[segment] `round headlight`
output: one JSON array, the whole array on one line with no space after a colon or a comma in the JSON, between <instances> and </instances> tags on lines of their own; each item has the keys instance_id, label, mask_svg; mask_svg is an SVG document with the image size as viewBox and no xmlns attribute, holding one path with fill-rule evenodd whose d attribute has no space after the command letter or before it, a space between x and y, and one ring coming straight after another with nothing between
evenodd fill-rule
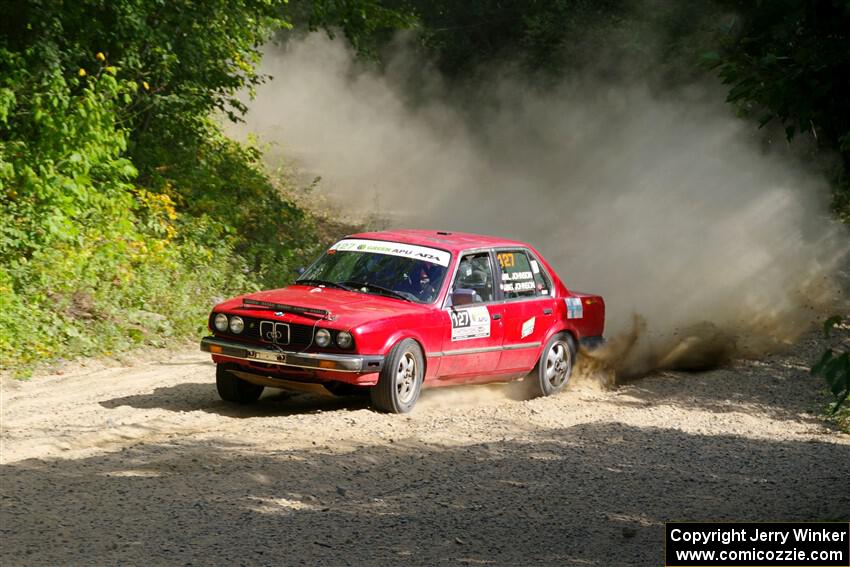
<instances>
[{"instance_id":1,"label":"round headlight","mask_svg":"<svg viewBox=\"0 0 850 567\"><path fill-rule=\"evenodd\" d=\"M349 332L343 331L337 334L336 341L337 345L342 349L348 349L352 347L353 341L352 335Z\"/></svg>"},{"instance_id":2,"label":"round headlight","mask_svg":"<svg viewBox=\"0 0 850 567\"><path fill-rule=\"evenodd\" d=\"M217 331L223 332L228 329L228 319L226 315L222 313L217 313L214 319L214 326Z\"/></svg>"},{"instance_id":3,"label":"round headlight","mask_svg":"<svg viewBox=\"0 0 850 567\"><path fill-rule=\"evenodd\" d=\"M326 347L330 344L331 340L331 336L330 332L326 329L320 329L316 331L315 340L316 344L320 347Z\"/></svg>"},{"instance_id":4,"label":"round headlight","mask_svg":"<svg viewBox=\"0 0 850 567\"><path fill-rule=\"evenodd\" d=\"M244 322L242 318L238 316L234 316L230 318L229 326L231 333L237 334L241 333L244 329Z\"/></svg>"}]
</instances>

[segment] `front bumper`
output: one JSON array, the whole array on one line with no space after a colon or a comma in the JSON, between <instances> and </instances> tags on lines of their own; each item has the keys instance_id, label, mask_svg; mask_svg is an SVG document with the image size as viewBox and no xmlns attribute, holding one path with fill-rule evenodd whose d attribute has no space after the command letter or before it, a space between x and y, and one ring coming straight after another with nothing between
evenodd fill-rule
<instances>
[{"instance_id":1,"label":"front bumper","mask_svg":"<svg viewBox=\"0 0 850 567\"><path fill-rule=\"evenodd\" d=\"M292 352L278 348L259 345L249 345L239 342L222 339L213 336L203 337L200 347L202 351L230 358L282 366L324 371L330 371L356 373L372 373L381 371L384 361L384 357L379 355L372 355Z\"/></svg>"}]
</instances>

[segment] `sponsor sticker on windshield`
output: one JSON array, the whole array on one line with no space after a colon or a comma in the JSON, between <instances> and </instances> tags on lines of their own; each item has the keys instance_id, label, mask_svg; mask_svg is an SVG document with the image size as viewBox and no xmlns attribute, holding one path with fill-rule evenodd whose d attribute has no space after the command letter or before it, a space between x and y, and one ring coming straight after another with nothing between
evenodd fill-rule
<instances>
[{"instance_id":1,"label":"sponsor sticker on windshield","mask_svg":"<svg viewBox=\"0 0 850 567\"><path fill-rule=\"evenodd\" d=\"M451 257L450 253L442 250L416 245L384 241L360 239L346 239L334 244L329 251L348 251L389 255L425 261L445 267L449 265Z\"/></svg>"}]
</instances>

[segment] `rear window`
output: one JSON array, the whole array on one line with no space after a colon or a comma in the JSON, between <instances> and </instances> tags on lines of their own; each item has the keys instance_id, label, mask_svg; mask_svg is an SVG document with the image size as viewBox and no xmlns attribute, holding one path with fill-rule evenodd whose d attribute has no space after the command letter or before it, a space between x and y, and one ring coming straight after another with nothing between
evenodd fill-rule
<instances>
[{"instance_id":1,"label":"rear window","mask_svg":"<svg viewBox=\"0 0 850 567\"><path fill-rule=\"evenodd\" d=\"M550 295L551 289L548 279L542 271L537 261L524 250L516 250L512 251L501 251L497 253L497 258L500 268L500 285L505 299L509 299Z\"/></svg>"}]
</instances>

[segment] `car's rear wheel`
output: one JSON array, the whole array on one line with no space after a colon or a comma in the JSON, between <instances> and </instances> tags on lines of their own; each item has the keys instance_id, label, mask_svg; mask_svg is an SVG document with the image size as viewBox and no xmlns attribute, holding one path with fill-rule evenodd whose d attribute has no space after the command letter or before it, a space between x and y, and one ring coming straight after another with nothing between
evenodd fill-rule
<instances>
[{"instance_id":1,"label":"car's rear wheel","mask_svg":"<svg viewBox=\"0 0 850 567\"><path fill-rule=\"evenodd\" d=\"M216 368L216 383L218 392L222 400L244 404L256 403L265 388L261 385L253 384L242 379L231 372L226 365L218 364Z\"/></svg>"},{"instance_id":2,"label":"car's rear wheel","mask_svg":"<svg viewBox=\"0 0 850 567\"><path fill-rule=\"evenodd\" d=\"M394 346L390 352L380 373L378 383L370 389L371 400L374 407L382 411L392 413L407 413L413 408L420 394L425 371L424 356L417 342L411 339L405 339Z\"/></svg>"},{"instance_id":3,"label":"car's rear wheel","mask_svg":"<svg viewBox=\"0 0 850 567\"><path fill-rule=\"evenodd\" d=\"M577 351L575 342L572 336L567 333L558 333L548 341L535 368L527 379L531 379L532 393L538 396L546 396L554 394L562 390L567 384L571 376Z\"/></svg>"}]
</instances>

